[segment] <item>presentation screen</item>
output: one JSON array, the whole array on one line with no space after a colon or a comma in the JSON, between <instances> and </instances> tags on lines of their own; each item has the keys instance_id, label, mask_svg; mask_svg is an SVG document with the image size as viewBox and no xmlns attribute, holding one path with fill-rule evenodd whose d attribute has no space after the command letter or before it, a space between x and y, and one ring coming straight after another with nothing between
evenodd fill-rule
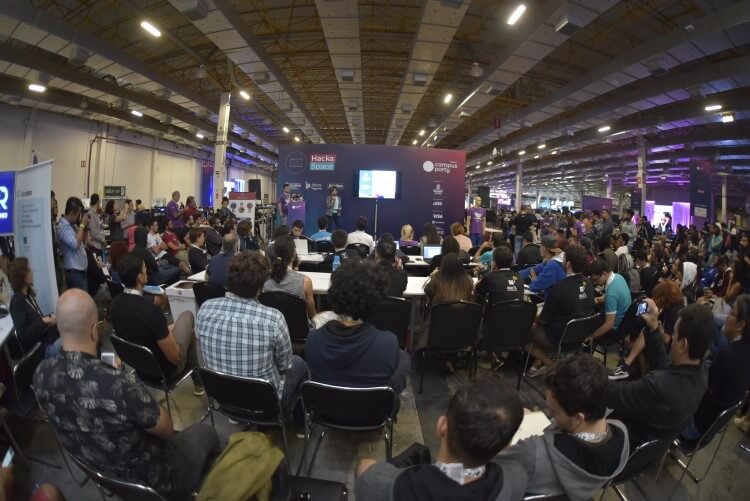
<instances>
[{"instance_id":1,"label":"presentation screen","mask_svg":"<svg viewBox=\"0 0 750 501\"><path fill-rule=\"evenodd\" d=\"M356 185L358 189L357 194L358 198L379 199L395 199L399 198L400 192L399 188L400 174L398 171L390 170L359 170L357 173Z\"/></svg>"}]
</instances>

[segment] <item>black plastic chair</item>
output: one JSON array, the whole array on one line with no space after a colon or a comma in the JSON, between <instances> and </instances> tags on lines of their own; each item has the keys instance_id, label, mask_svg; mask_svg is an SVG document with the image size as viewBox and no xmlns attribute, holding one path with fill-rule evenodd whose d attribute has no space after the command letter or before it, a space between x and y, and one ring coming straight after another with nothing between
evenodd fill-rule
<instances>
[{"instance_id":1,"label":"black plastic chair","mask_svg":"<svg viewBox=\"0 0 750 501\"><path fill-rule=\"evenodd\" d=\"M104 474L90 466L69 452L68 454L79 468L94 482L97 487L103 501L114 495L124 500L153 501L165 501L165 499L152 488L141 484L119 480Z\"/></svg>"},{"instance_id":2,"label":"black plastic chair","mask_svg":"<svg viewBox=\"0 0 750 501\"><path fill-rule=\"evenodd\" d=\"M421 254L421 250L419 246L409 245L399 247L402 253L408 256L420 256Z\"/></svg>"},{"instance_id":3,"label":"black plastic chair","mask_svg":"<svg viewBox=\"0 0 750 501\"><path fill-rule=\"evenodd\" d=\"M377 329L393 332L397 337L400 346L403 350L406 345L410 321L411 309L411 304L403 298L393 297L386 297L378 304L372 313L369 320Z\"/></svg>"},{"instance_id":4,"label":"black plastic chair","mask_svg":"<svg viewBox=\"0 0 750 501\"><path fill-rule=\"evenodd\" d=\"M279 310L285 318L289 331L292 343L304 344L307 338L309 327L307 313L307 307L304 299L296 295L283 291L265 291L260 294L258 299L261 304Z\"/></svg>"},{"instance_id":5,"label":"black plastic chair","mask_svg":"<svg viewBox=\"0 0 750 501\"><path fill-rule=\"evenodd\" d=\"M446 354L451 353L467 353L469 357L469 377L473 378L475 350L474 351L482 315L482 309L479 304L465 301L453 301L433 305L430 309L430 314L426 347L420 349L420 381L419 394L423 391L424 370L426 356L430 353Z\"/></svg>"},{"instance_id":6,"label":"black plastic chair","mask_svg":"<svg viewBox=\"0 0 750 501\"><path fill-rule=\"evenodd\" d=\"M727 425L734 415L742 406L745 397L741 401L720 413L705 433L696 441L692 441L686 440L679 436L674 441L674 445L684 457L688 458L687 464L681 459L675 458L678 464L683 471L678 482L679 486L686 473L695 484L699 484L708 474L720 447L726 432ZM694 474L689 468L696 453L706 447L717 435L719 435L719 441L703 475L699 477Z\"/></svg>"},{"instance_id":7,"label":"black plastic chair","mask_svg":"<svg viewBox=\"0 0 750 501\"><path fill-rule=\"evenodd\" d=\"M321 264L317 262L303 261L299 263L299 271L302 272L317 272L319 268L319 264Z\"/></svg>"},{"instance_id":8,"label":"black plastic chair","mask_svg":"<svg viewBox=\"0 0 750 501\"><path fill-rule=\"evenodd\" d=\"M346 249L353 249L359 254L360 258L365 259L369 256L370 252L370 248L368 245L359 243L354 243L347 245Z\"/></svg>"},{"instance_id":9,"label":"black plastic chair","mask_svg":"<svg viewBox=\"0 0 750 501\"><path fill-rule=\"evenodd\" d=\"M640 298L631 302L618 328L597 339L593 340L592 345L592 352L603 354L604 360L606 366L607 354L610 345L615 344L619 344L619 359L618 364L622 364L624 359L625 343L626 336L634 336L642 329L643 324L639 317L636 315L637 307L641 300Z\"/></svg>"},{"instance_id":10,"label":"black plastic chair","mask_svg":"<svg viewBox=\"0 0 750 501\"><path fill-rule=\"evenodd\" d=\"M196 305L196 310L200 309L200 308L205 301L216 298L221 298L225 296L226 290L222 287L216 284L209 282L197 282L193 284L193 289Z\"/></svg>"},{"instance_id":11,"label":"black plastic chair","mask_svg":"<svg viewBox=\"0 0 750 501\"><path fill-rule=\"evenodd\" d=\"M300 476L290 475L287 479L292 500L305 499L325 501L347 501L348 497L348 492L345 484L333 481L320 479L316 479Z\"/></svg>"},{"instance_id":12,"label":"black plastic chair","mask_svg":"<svg viewBox=\"0 0 750 501\"><path fill-rule=\"evenodd\" d=\"M207 394L209 402L209 412L212 426L215 428L213 412L215 410L234 420L254 425L267 426L277 426L281 429L283 440L285 457L288 463L289 454L286 430L286 415L284 411L276 389L269 381L257 378L234 376L202 367L197 370Z\"/></svg>"},{"instance_id":13,"label":"black plastic chair","mask_svg":"<svg viewBox=\"0 0 750 501\"><path fill-rule=\"evenodd\" d=\"M501 352L527 349L531 341L530 331L537 312L536 305L526 301L504 301L485 306L482 327L482 338L477 347L477 351L482 350L492 351L497 353ZM530 352L527 352L525 362L520 366L516 390L520 390L522 377L529 360ZM473 362L476 364L476 357Z\"/></svg>"},{"instance_id":14,"label":"black plastic chair","mask_svg":"<svg viewBox=\"0 0 750 501\"><path fill-rule=\"evenodd\" d=\"M632 451L624 468L616 477L610 480L604 488L602 494L602 498L607 487L611 487L622 501L627 501L627 498L618 485L631 481L636 487L644 498L648 500L648 497L636 480L646 469L657 463L663 464L663 463L674 436L654 440L641 444ZM661 469L661 465L658 473L657 471L657 480Z\"/></svg>"},{"instance_id":15,"label":"black plastic chair","mask_svg":"<svg viewBox=\"0 0 750 501\"><path fill-rule=\"evenodd\" d=\"M170 396L176 387L192 374L192 369L186 367L184 371L168 381L154 355L149 348L128 341L118 336L113 332L110 337L113 347L121 359L128 365L134 369L139 379L146 385L164 392L168 412L171 416Z\"/></svg>"},{"instance_id":16,"label":"black plastic chair","mask_svg":"<svg viewBox=\"0 0 750 501\"><path fill-rule=\"evenodd\" d=\"M590 337L603 322L603 314L596 314L588 317L573 319L567 323L558 345L558 349L556 354L552 354L554 359L557 360L563 356L569 354L579 352L583 346L584 341Z\"/></svg>"},{"instance_id":17,"label":"black plastic chair","mask_svg":"<svg viewBox=\"0 0 750 501\"><path fill-rule=\"evenodd\" d=\"M124 285L115 283L111 280L107 280L107 285L110 295L111 299L113 299L123 292L124 290Z\"/></svg>"},{"instance_id":18,"label":"black plastic chair","mask_svg":"<svg viewBox=\"0 0 750 501\"><path fill-rule=\"evenodd\" d=\"M330 240L323 240L314 242L314 248L315 252L324 253L331 253L335 252L335 248L333 244Z\"/></svg>"},{"instance_id":19,"label":"black plastic chair","mask_svg":"<svg viewBox=\"0 0 750 501\"><path fill-rule=\"evenodd\" d=\"M393 425L395 417L397 396L391 387L356 388L335 386L316 382L308 381L301 384L302 403L305 411L305 442L302 456L297 471L299 475L307 454L312 427L318 424L322 429L307 470L307 476L309 477L321 442L328 429L336 430L363 432L383 429L387 461L392 458L393 436Z\"/></svg>"}]
</instances>

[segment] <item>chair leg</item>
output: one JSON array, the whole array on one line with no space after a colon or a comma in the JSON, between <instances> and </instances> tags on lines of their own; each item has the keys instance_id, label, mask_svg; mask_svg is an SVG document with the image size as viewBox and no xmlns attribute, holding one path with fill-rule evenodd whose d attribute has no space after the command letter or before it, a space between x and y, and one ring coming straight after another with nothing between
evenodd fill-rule
<instances>
[{"instance_id":1,"label":"chair leg","mask_svg":"<svg viewBox=\"0 0 750 501\"><path fill-rule=\"evenodd\" d=\"M386 461L390 462L392 458L393 434L393 421L389 418L384 429L384 436L386 452Z\"/></svg>"},{"instance_id":2,"label":"chair leg","mask_svg":"<svg viewBox=\"0 0 750 501\"><path fill-rule=\"evenodd\" d=\"M616 485L612 485L612 488L615 493L619 498L622 501L628 501L628 500L623 491Z\"/></svg>"},{"instance_id":3,"label":"chair leg","mask_svg":"<svg viewBox=\"0 0 750 501\"><path fill-rule=\"evenodd\" d=\"M315 460L320 446L323 439L326 434L327 429L323 428L317 442L311 458L310 463L308 466L307 475L308 478L311 477L311 473L313 466Z\"/></svg>"},{"instance_id":4,"label":"chair leg","mask_svg":"<svg viewBox=\"0 0 750 501\"><path fill-rule=\"evenodd\" d=\"M12 447L24 463L29 464L29 461L33 461L55 469L62 469L62 467L60 466L32 456L27 456L24 454L20 445L15 438L10 429L4 417L0 417L0 421L7 437L10 442Z\"/></svg>"},{"instance_id":5,"label":"chair leg","mask_svg":"<svg viewBox=\"0 0 750 501\"><path fill-rule=\"evenodd\" d=\"M289 452L287 436L286 431L286 424L284 420L280 420L279 425L281 429L284 449L285 460L287 464L288 471L291 472L291 464Z\"/></svg>"},{"instance_id":6,"label":"chair leg","mask_svg":"<svg viewBox=\"0 0 750 501\"><path fill-rule=\"evenodd\" d=\"M699 477L695 476L686 466L686 472L689 477L697 484L701 482L707 476L720 447L723 440L726 432L726 427L721 435L718 443L703 475Z\"/></svg>"},{"instance_id":7,"label":"chair leg","mask_svg":"<svg viewBox=\"0 0 750 501\"><path fill-rule=\"evenodd\" d=\"M167 409L167 410L171 420L172 418L171 406L170 401L170 395L168 390L164 390Z\"/></svg>"},{"instance_id":8,"label":"chair leg","mask_svg":"<svg viewBox=\"0 0 750 501\"><path fill-rule=\"evenodd\" d=\"M305 434L303 446L303 450L295 475L299 476L303 466L309 444L311 427L309 417L306 413L304 417L305 421L304 423L305 427Z\"/></svg>"}]
</instances>

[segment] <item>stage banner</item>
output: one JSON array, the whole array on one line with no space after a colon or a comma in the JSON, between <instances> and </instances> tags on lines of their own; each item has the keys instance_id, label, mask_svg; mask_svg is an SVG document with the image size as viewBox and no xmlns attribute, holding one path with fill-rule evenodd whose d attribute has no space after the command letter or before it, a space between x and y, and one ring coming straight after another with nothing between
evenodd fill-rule
<instances>
[{"instance_id":1,"label":"stage banner","mask_svg":"<svg viewBox=\"0 0 750 501\"><path fill-rule=\"evenodd\" d=\"M712 190L711 185L711 163L706 161L693 162L690 168L690 199L691 215L695 217L710 219L711 205L711 194Z\"/></svg>"},{"instance_id":2,"label":"stage banner","mask_svg":"<svg viewBox=\"0 0 750 501\"><path fill-rule=\"evenodd\" d=\"M16 171L15 230L14 234L16 255L28 258L34 277L34 288L37 294L37 299L43 313L47 314L55 310L58 297L52 249L51 193L51 178L53 161L48 161Z\"/></svg>"},{"instance_id":3,"label":"stage banner","mask_svg":"<svg viewBox=\"0 0 750 501\"><path fill-rule=\"evenodd\" d=\"M347 145L309 144L309 145L280 145L277 193L282 193L283 183L289 183L292 194L302 195L306 205L305 234L317 232L317 219L326 213L326 198L331 186L336 186L341 200L341 223L346 231L354 231L357 217L364 216L368 219L368 233L375 233L375 217L377 208L377 235L390 231L398 240L402 224L411 224L417 237L421 237L425 223L434 223L441 234L447 234L452 223L465 221L464 203L466 155L464 151L426 148L396 147L373 145ZM375 170L396 171L400 174L400 198L393 200L360 198L354 197L357 172L361 170Z\"/></svg>"},{"instance_id":4,"label":"stage banner","mask_svg":"<svg viewBox=\"0 0 750 501\"><path fill-rule=\"evenodd\" d=\"M213 202L214 166L213 162L207 161L202 164L201 171L201 192L200 201L201 207L213 207Z\"/></svg>"},{"instance_id":5,"label":"stage banner","mask_svg":"<svg viewBox=\"0 0 750 501\"><path fill-rule=\"evenodd\" d=\"M260 204L260 200L256 200L256 192L237 192L233 191L228 194L229 202L229 208L235 216L237 220L249 219L254 227L255 219L255 211L256 205Z\"/></svg>"}]
</instances>

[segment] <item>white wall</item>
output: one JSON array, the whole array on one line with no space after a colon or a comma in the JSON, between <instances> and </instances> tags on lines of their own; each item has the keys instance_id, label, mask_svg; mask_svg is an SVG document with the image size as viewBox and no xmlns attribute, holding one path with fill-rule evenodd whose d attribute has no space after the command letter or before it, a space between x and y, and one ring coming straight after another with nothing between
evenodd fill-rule
<instances>
[{"instance_id":1,"label":"white wall","mask_svg":"<svg viewBox=\"0 0 750 501\"><path fill-rule=\"evenodd\" d=\"M235 165L227 167L227 180L241 179L245 180L252 179L260 179L261 183L261 190L262 194L269 194L269 200L275 200L271 193L271 177L269 176L260 174L256 172L245 170Z\"/></svg>"}]
</instances>

